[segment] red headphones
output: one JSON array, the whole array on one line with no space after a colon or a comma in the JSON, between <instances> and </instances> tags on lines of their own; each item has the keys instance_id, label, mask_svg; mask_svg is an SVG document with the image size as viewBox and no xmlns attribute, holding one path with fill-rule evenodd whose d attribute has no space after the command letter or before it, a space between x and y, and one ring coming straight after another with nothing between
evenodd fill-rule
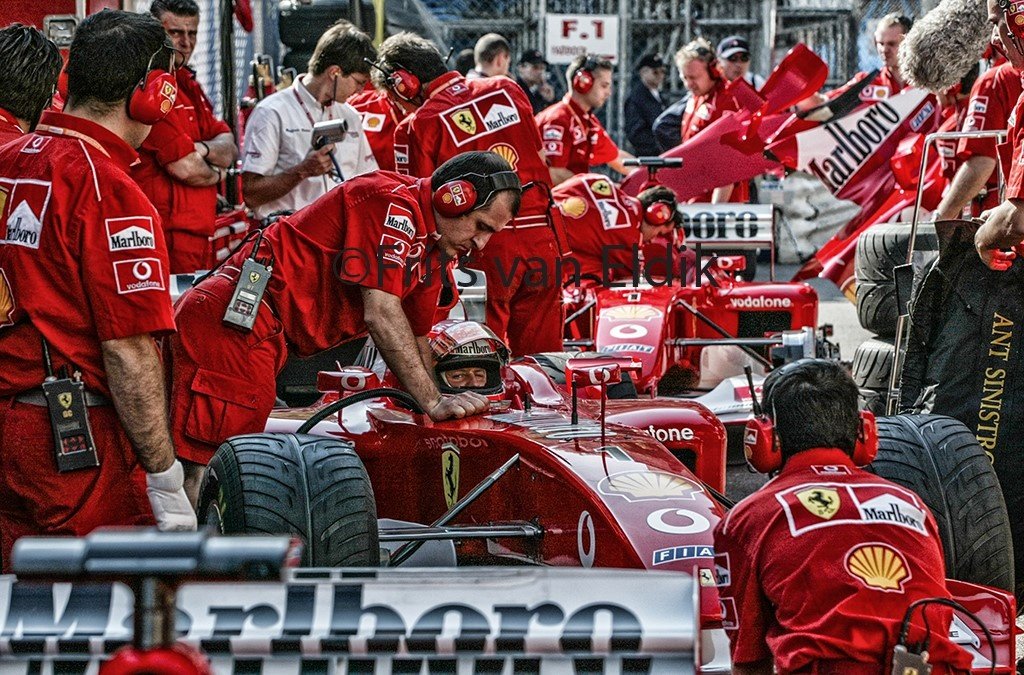
<instances>
[{"instance_id":1,"label":"red headphones","mask_svg":"<svg viewBox=\"0 0 1024 675\"><path fill-rule=\"evenodd\" d=\"M509 190L521 191L522 187L518 175L510 171L501 171L488 175L472 173L445 183L433 192L432 203L435 210L443 217L452 218L460 217L486 205L498 191ZM478 178L487 185L487 191L479 194L473 183L467 179L471 177Z\"/></svg>"},{"instance_id":2,"label":"red headphones","mask_svg":"<svg viewBox=\"0 0 1024 675\"><path fill-rule=\"evenodd\" d=\"M160 54L160 50L151 56L146 73L133 90L128 100L128 114L131 119L144 124L152 125L162 120L173 108L177 93L177 84L173 72L174 51L170 52L170 63L168 69L153 68L153 60Z\"/></svg>"},{"instance_id":3,"label":"red headphones","mask_svg":"<svg viewBox=\"0 0 1024 675\"><path fill-rule=\"evenodd\" d=\"M598 62L595 58L588 56L575 72L571 82L573 90L581 94L586 94L593 88L594 82L594 78L593 71L598 67Z\"/></svg>"},{"instance_id":4,"label":"red headphones","mask_svg":"<svg viewBox=\"0 0 1024 675\"><path fill-rule=\"evenodd\" d=\"M655 201L646 207L644 211L644 220L647 224L657 227L663 226L671 222L675 219L676 213L675 208L670 203L663 201Z\"/></svg>"},{"instance_id":5,"label":"red headphones","mask_svg":"<svg viewBox=\"0 0 1024 675\"><path fill-rule=\"evenodd\" d=\"M365 62L383 73L385 77L384 82L385 86L400 99L406 102L415 103L422 93L422 85L418 77L403 67L392 68L375 62L368 58L364 58Z\"/></svg>"}]
</instances>

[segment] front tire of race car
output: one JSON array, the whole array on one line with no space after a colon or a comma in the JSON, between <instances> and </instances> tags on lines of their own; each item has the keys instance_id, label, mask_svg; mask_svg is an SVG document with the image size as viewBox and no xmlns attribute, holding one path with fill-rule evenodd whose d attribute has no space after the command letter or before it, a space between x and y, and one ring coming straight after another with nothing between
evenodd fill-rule
<instances>
[{"instance_id":1,"label":"front tire of race car","mask_svg":"<svg viewBox=\"0 0 1024 675\"><path fill-rule=\"evenodd\" d=\"M292 535L300 537L304 546L301 564L314 567L378 566L380 558L376 512L373 492L365 468L349 443L336 439L294 434L260 434L234 437L222 444L211 460L201 486L197 511L200 523L224 534Z\"/></svg>"},{"instance_id":2,"label":"front tire of race car","mask_svg":"<svg viewBox=\"0 0 1024 675\"><path fill-rule=\"evenodd\" d=\"M898 415L878 419L880 448L877 458L866 468L877 475L910 489L919 495L934 515L941 537L945 556L947 577L1003 589L1012 592L1014 588L1014 560L1009 519L998 481L991 464L969 429L958 420L938 415Z\"/></svg>"}]
</instances>

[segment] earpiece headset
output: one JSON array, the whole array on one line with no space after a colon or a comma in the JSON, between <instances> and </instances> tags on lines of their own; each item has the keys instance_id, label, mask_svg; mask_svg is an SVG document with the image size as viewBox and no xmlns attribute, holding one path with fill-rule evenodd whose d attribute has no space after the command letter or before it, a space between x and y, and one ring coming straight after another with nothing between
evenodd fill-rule
<instances>
[{"instance_id":1,"label":"earpiece headset","mask_svg":"<svg viewBox=\"0 0 1024 675\"><path fill-rule=\"evenodd\" d=\"M422 94L422 85L418 77L404 67L393 68L373 61L368 58L364 58L365 62L385 75L384 85L400 99L406 102L415 104Z\"/></svg>"},{"instance_id":2,"label":"earpiece headset","mask_svg":"<svg viewBox=\"0 0 1024 675\"><path fill-rule=\"evenodd\" d=\"M723 79L723 75L718 66L718 62L717 57L713 51L703 46L697 46L695 50L698 56L707 66L709 77L714 80L719 80Z\"/></svg>"},{"instance_id":3,"label":"earpiece headset","mask_svg":"<svg viewBox=\"0 0 1024 675\"><path fill-rule=\"evenodd\" d=\"M998 0L998 5L1003 12L1005 22L1018 50L1024 55L1024 48L1021 43L1024 38L1024 3L1008 0Z\"/></svg>"},{"instance_id":4,"label":"earpiece headset","mask_svg":"<svg viewBox=\"0 0 1024 675\"><path fill-rule=\"evenodd\" d=\"M170 62L167 69L159 68L153 68L153 60L167 47L163 47L152 55L147 66L147 72L133 90L128 100L128 114L131 119L144 124L153 125L160 121L170 112L174 105L177 93L177 84L173 73L174 51L170 50L169 58Z\"/></svg>"},{"instance_id":5,"label":"earpiece headset","mask_svg":"<svg viewBox=\"0 0 1024 675\"><path fill-rule=\"evenodd\" d=\"M445 183L433 192L432 199L433 206L440 215L449 218L460 217L486 205L499 192L505 190L514 190L521 192L523 188L517 174L510 171L500 171L489 175L472 173ZM478 192L473 183L467 179L471 177L481 179L486 185L486 192Z\"/></svg>"},{"instance_id":6,"label":"earpiece headset","mask_svg":"<svg viewBox=\"0 0 1024 675\"><path fill-rule=\"evenodd\" d=\"M588 55L584 61L574 73L571 82L573 90L581 94L586 94L593 88L594 82L594 71L598 66L598 59Z\"/></svg>"},{"instance_id":7,"label":"earpiece headset","mask_svg":"<svg viewBox=\"0 0 1024 675\"><path fill-rule=\"evenodd\" d=\"M663 226L668 224L674 220L676 216L676 211L671 203L664 201L656 201L648 205L644 210L644 221L648 224L657 227Z\"/></svg>"},{"instance_id":8,"label":"earpiece headset","mask_svg":"<svg viewBox=\"0 0 1024 675\"><path fill-rule=\"evenodd\" d=\"M754 417L746 423L743 441L744 453L750 466L760 473L769 474L779 470L783 463L780 439L774 428L774 401L772 401L773 416L769 416L755 396L753 383L749 370L747 370L748 380L754 405ZM878 431L874 414L869 411L859 411L859 431L851 459L856 466L865 466L875 459L878 449ZM783 366L775 376L775 383L806 364L805 359Z\"/></svg>"}]
</instances>

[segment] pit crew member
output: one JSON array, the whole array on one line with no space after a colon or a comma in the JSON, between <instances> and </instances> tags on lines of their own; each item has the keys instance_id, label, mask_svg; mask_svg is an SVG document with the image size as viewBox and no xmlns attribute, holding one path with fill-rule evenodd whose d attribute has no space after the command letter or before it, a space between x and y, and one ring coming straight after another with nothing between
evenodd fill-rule
<instances>
[{"instance_id":1,"label":"pit crew member","mask_svg":"<svg viewBox=\"0 0 1024 675\"><path fill-rule=\"evenodd\" d=\"M874 417L858 411L856 385L840 363L807 358L773 371L764 382L763 414L748 424L744 441L749 463L762 472L782 471L771 482L736 505L714 529L716 555L724 567L720 591L732 651L733 673L812 673L873 674L888 672L901 624L911 602L925 598L950 598L944 582L944 559L936 523L928 508L913 492L857 468L870 462L878 448ZM944 606L928 605L915 611L908 639L914 644L929 638L929 660L933 675L969 669L972 658L948 639L951 610Z\"/></svg>"},{"instance_id":2,"label":"pit crew member","mask_svg":"<svg viewBox=\"0 0 1024 675\"><path fill-rule=\"evenodd\" d=\"M351 179L301 211L274 222L239 249L220 269L184 294L175 310L179 331L170 341L171 381L171 419L177 452L185 460L189 494L195 498L202 469L221 442L230 436L261 431L275 400L275 377L284 365L289 349L305 357L368 334L401 384L435 420L478 414L487 402L477 395L441 396L430 373L431 359L425 337L431 329L440 291L440 267L470 250L481 248L514 217L519 205L520 182L507 163L494 153L470 152L447 161L428 179L416 179L390 172L376 172ZM263 274L270 274L262 298L240 295L237 290L259 281ZM251 316L251 325L224 322L229 306Z\"/></svg>"},{"instance_id":3,"label":"pit crew member","mask_svg":"<svg viewBox=\"0 0 1024 675\"><path fill-rule=\"evenodd\" d=\"M565 217L567 234L573 254L563 262L563 282L580 283L572 277L578 272L580 279L607 285L614 280L632 278L640 273L635 264L643 260L642 247L657 237L670 237L679 219L674 191L661 185L644 190L635 198L623 193L607 177L597 174L581 174L563 183L553 189L553 197ZM580 267L577 271L573 261Z\"/></svg>"},{"instance_id":4,"label":"pit crew member","mask_svg":"<svg viewBox=\"0 0 1024 675\"><path fill-rule=\"evenodd\" d=\"M982 260L991 267L1004 270L1016 255L1014 248L1024 243L1024 169L1021 142L1024 137L1024 96L1016 104L1010 116L1006 143L999 145L1000 160L1005 162L1007 157L1011 157L1005 193L1003 202L993 209L980 215L984 222L975 234L975 245ZM1007 3L1004 11L1001 0L988 0L988 18L993 27L993 42L1001 45L1010 64L1019 70L1024 69L1024 27L1016 22L1024 19L1024 5L1017 3Z\"/></svg>"},{"instance_id":5,"label":"pit crew member","mask_svg":"<svg viewBox=\"0 0 1024 675\"><path fill-rule=\"evenodd\" d=\"M82 536L99 526L155 524L164 529L195 529L196 519L182 489L183 469L174 457L168 426L161 365L154 337L174 330L167 275L167 258L158 214L127 172L152 123L173 106L173 75L167 72L171 58L162 26L151 16L106 10L82 20L71 44L67 69L69 94L65 113L45 112L35 132L0 148L0 412L0 537L5 567L14 541L25 535L56 534Z\"/></svg>"},{"instance_id":6,"label":"pit crew member","mask_svg":"<svg viewBox=\"0 0 1024 675\"><path fill-rule=\"evenodd\" d=\"M396 131L395 149L398 171L426 177L446 160L466 150L489 151L506 159L523 182L535 183L536 187L525 192L519 215L507 232L496 235L485 253L474 255L470 266L485 272L487 283L486 323L498 335L504 337L515 355L561 350L561 312L559 286L555 271L561 248L550 221L549 204L550 173L541 153L541 144L528 97L512 79L501 77L467 80L448 68L433 44L408 32L385 39L379 48L380 62L373 75L376 86L387 88L395 101L410 113Z\"/></svg>"},{"instance_id":7,"label":"pit crew member","mask_svg":"<svg viewBox=\"0 0 1024 675\"><path fill-rule=\"evenodd\" d=\"M723 76L730 82L739 78L743 78L756 89L760 89L766 81L761 75L750 72L751 55L748 40L738 35L727 36L716 46L716 55L721 65Z\"/></svg>"},{"instance_id":8,"label":"pit crew member","mask_svg":"<svg viewBox=\"0 0 1024 675\"><path fill-rule=\"evenodd\" d=\"M19 24L13 24L0 30L0 146L34 129L44 109L50 104L63 63L58 48L36 28Z\"/></svg>"},{"instance_id":9,"label":"pit crew member","mask_svg":"<svg viewBox=\"0 0 1024 675\"><path fill-rule=\"evenodd\" d=\"M611 95L613 65L609 61L581 53L567 67L566 76L569 90L562 100L546 108L537 115L536 120L543 142L544 152L551 167L552 180L557 184L569 179L572 175L590 172L590 167L606 164L619 173L629 173L621 161L633 157L616 146L592 111L601 108Z\"/></svg>"},{"instance_id":10,"label":"pit crew member","mask_svg":"<svg viewBox=\"0 0 1024 675\"><path fill-rule=\"evenodd\" d=\"M363 88L369 80L367 59L374 58L375 52L370 38L347 22L338 21L321 36L310 59L308 72L299 76L291 87L278 91L259 102L253 111L246 126L242 165L242 178L245 201L261 219L276 211L294 211L307 206L344 180L379 169L363 130L359 113L344 101ZM345 120L347 128L344 141L314 149L311 143L313 125L319 121Z\"/></svg>"},{"instance_id":11,"label":"pit crew member","mask_svg":"<svg viewBox=\"0 0 1024 675\"><path fill-rule=\"evenodd\" d=\"M506 38L497 33L487 33L478 39L473 49L474 67L465 74L468 80L492 77L509 77L511 61L511 48Z\"/></svg>"},{"instance_id":12,"label":"pit crew member","mask_svg":"<svg viewBox=\"0 0 1024 675\"><path fill-rule=\"evenodd\" d=\"M362 117L362 128L380 170L395 171L394 137L397 126L405 116L405 112L392 101L386 91L378 90L369 84L364 90L351 96L347 101Z\"/></svg>"},{"instance_id":13,"label":"pit crew member","mask_svg":"<svg viewBox=\"0 0 1024 675\"><path fill-rule=\"evenodd\" d=\"M503 400L505 392L503 370L508 364L509 356L507 347L487 326L473 321L444 320L435 325L428 337L434 361L434 371L441 393L452 395L470 391L485 397L490 401Z\"/></svg>"},{"instance_id":14,"label":"pit crew member","mask_svg":"<svg viewBox=\"0 0 1024 675\"><path fill-rule=\"evenodd\" d=\"M133 177L156 208L162 220L169 257L170 274L187 273L211 268L215 261L211 243L217 211L217 187L237 158L236 142L227 124L215 117L212 107L188 63L196 45L200 9L194 0L154 0L150 7L151 14L162 23L176 50L176 76L178 93L173 110L155 125L139 150L140 162L131 169Z\"/></svg>"},{"instance_id":15,"label":"pit crew member","mask_svg":"<svg viewBox=\"0 0 1024 675\"><path fill-rule=\"evenodd\" d=\"M997 141L993 138L963 138L959 142L955 159L961 163L938 208L935 217L939 220L960 218L965 207L970 203L973 216L998 205ZM982 73L972 87L962 131L986 131L1007 129L1010 115L1022 91L1021 73L1012 63L1008 62ZM1004 166L1004 179L1010 175L1009 161Z\"/></svg>"},{"instance_id":16,"label":"pit crew member","mask_svg":"<svg viewBox=\"0 0 1024 675\"><path fill-rule=\"evenodd\" d=\"M658 146L652 129L655 121L665 108L665 102L660 90L665 80L667 67L661 55L656 53L643 55L636 67L637 77L624 104L624 114L627 137L638 156L654 156L659 154Z\"/></svg>"}]
</instances>

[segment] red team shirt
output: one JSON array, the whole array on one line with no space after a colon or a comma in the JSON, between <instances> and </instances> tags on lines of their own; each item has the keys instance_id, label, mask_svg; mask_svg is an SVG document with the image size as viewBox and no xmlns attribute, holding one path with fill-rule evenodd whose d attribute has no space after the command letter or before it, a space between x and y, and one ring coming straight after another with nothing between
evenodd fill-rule
<instances>
[{"instance_id":1,"label":"red team shirt","mask_svg":"<svg viewBox=\"0 0 1024 675\"><path fill-rule=\"evenodd\" d=\"M979 77L973 86L968 103L962 131L979 131L1007 129L1011 114L1022 91L1021 74L1008 63L988 70ZM996 139L960 139L956 157L961 163L976 155L998 158ZM993 171L986 184L987 191L980 210L991 208L998 204L998 173ZM1009 176L1009 163L1003 166L1004 178Z\"/></svg>"},{"instance_id":2,"label":"red team shirt","mask_svg":"<svg viewBox=\"0 0 1024 675\"><path fill-rule=\"evenodd\" d=\"M619 155L619 149L592 112L585 111L573 101L569 93L561 101L550 106L536 115L536 122L542 138L544 153L551 167L566 168L576 174L587 173L591 166L597 166L615 160Z\"/></svg>"},{"instance_id":3,"label":"red team shirt","mask_svg":"<svg viewBox=\"0 0 1024 675\"><path fill-rule=\"evenodd\" d=\"M402 113L390 99L386 92L369 89L353 95L347 101L362 117L362 127L378 165L381 170L395 171L394 137L397 126L403 117Z\"/></svg>"},{"instance_id":4,"label":"red team shirt","mask_svg":"<svg viewBox=\"0 0 1024 675\"><path fill-rule=\"evenodd\" d=\"M0 352L6 368L0 369L0 396L16 394L39 386L45 377L39 336L46 337L54 367L66 365L81 371L87 389L110 395L100 349L100 342L143 334L161 334L174 330L168 287L168 264L159 215L126 171L137 159L136 152L111 132L85 119L46 111L36 132L0 148L0 333Z\"/></svg>"},{"instance_id":5,"label":"red team shirt","mask_svg":"<svg viewBox=\"0 0 1024 675\"><path fill-rule=\"evenodd\" d=\"M848 456L838 449L811 449L790 457L779 476L733 508L715 529L716 559L726 572L720 592L735 664L748 664L774 656L777 673L791 673L821 660L855 661L873 665L871 672L880 672L881 663L888 663L907 604L924 597L949 597L944 581L944 564L937 525L925 504L911 491L854 467ZM967 669L972 659L948 640L944 629L951 620L949 608L932 606L927 611L932 627L929 662ZM909 639L919 641L923 636L918 612ZM939 666L933 673L946 672Z\"/></svg>"},{"instance_id":6,"label":"red team shirt","mask_svg":"<svg viewBox=\"0 0 1024 675\"><path fill-rule=\"evenodd\" d=\"M997 147L1000 159L1003 164L1004 175L1008 177L1005 194L1005 199L1024 199L1024 153L1021 146L1021 137L1024 132L1024 93L1015 104L1007 122L1008 128L1007 141Z\"/></svg>"},{"instance_id":7,"label":"red team shirt","mask_svg":"<svg viewBox=\"0 0 1024 675\"><path fill-rule=\"evenodd\" d=\"M216 186L193 187L173 178L163 167L183 158L194 151L196 141L207 140L230 130L227 124L215 117L210 103L190 69L178 68L175 72L179 91L173 109L164 119L154 125L139 151L140 162L132 168L132 175L155 206L163 221L165 230L181 230L207 237L213 234L218 191Z\"/></svg>"},{"instance_id":8,"label":"red team shirt","mask_svg":"<svg viewBox=\"0 0 1024 675\"><path fill-rule=\"evenodd\" d=\"M581 278L589 275L601 279L605 261L608 266L610 278L628 278L632 273L634 245L640 245L641 204L638 200L621 192L604 176L597 174L580 174L553 188L553 196L565 218L565 226L573 256L579 263ZM570 273L574 271L573 266L565 265L563 269Z\"/></svg>"},{"instance_id":9,"label":"red team shirt","mask_svg":"<svg viewBox=\"0 0 1024 675\"><path fill-rule=\"evenodd\" d=\"M399 124L395 136L395 160L399 172L426 177L447 160L459 154L470 151L491 151L506 159L524 184L531 181L550 184L549 170L540 155L540 136L532 123L533 115L529 100L523 91L513 80L502 77L468 80L456 72L450 72L430 82L427 87L425 103ZM548 197L544 190L532 189L524 192L516 226L539 225L547 226Z\"/></svg>"}]
</instances>

